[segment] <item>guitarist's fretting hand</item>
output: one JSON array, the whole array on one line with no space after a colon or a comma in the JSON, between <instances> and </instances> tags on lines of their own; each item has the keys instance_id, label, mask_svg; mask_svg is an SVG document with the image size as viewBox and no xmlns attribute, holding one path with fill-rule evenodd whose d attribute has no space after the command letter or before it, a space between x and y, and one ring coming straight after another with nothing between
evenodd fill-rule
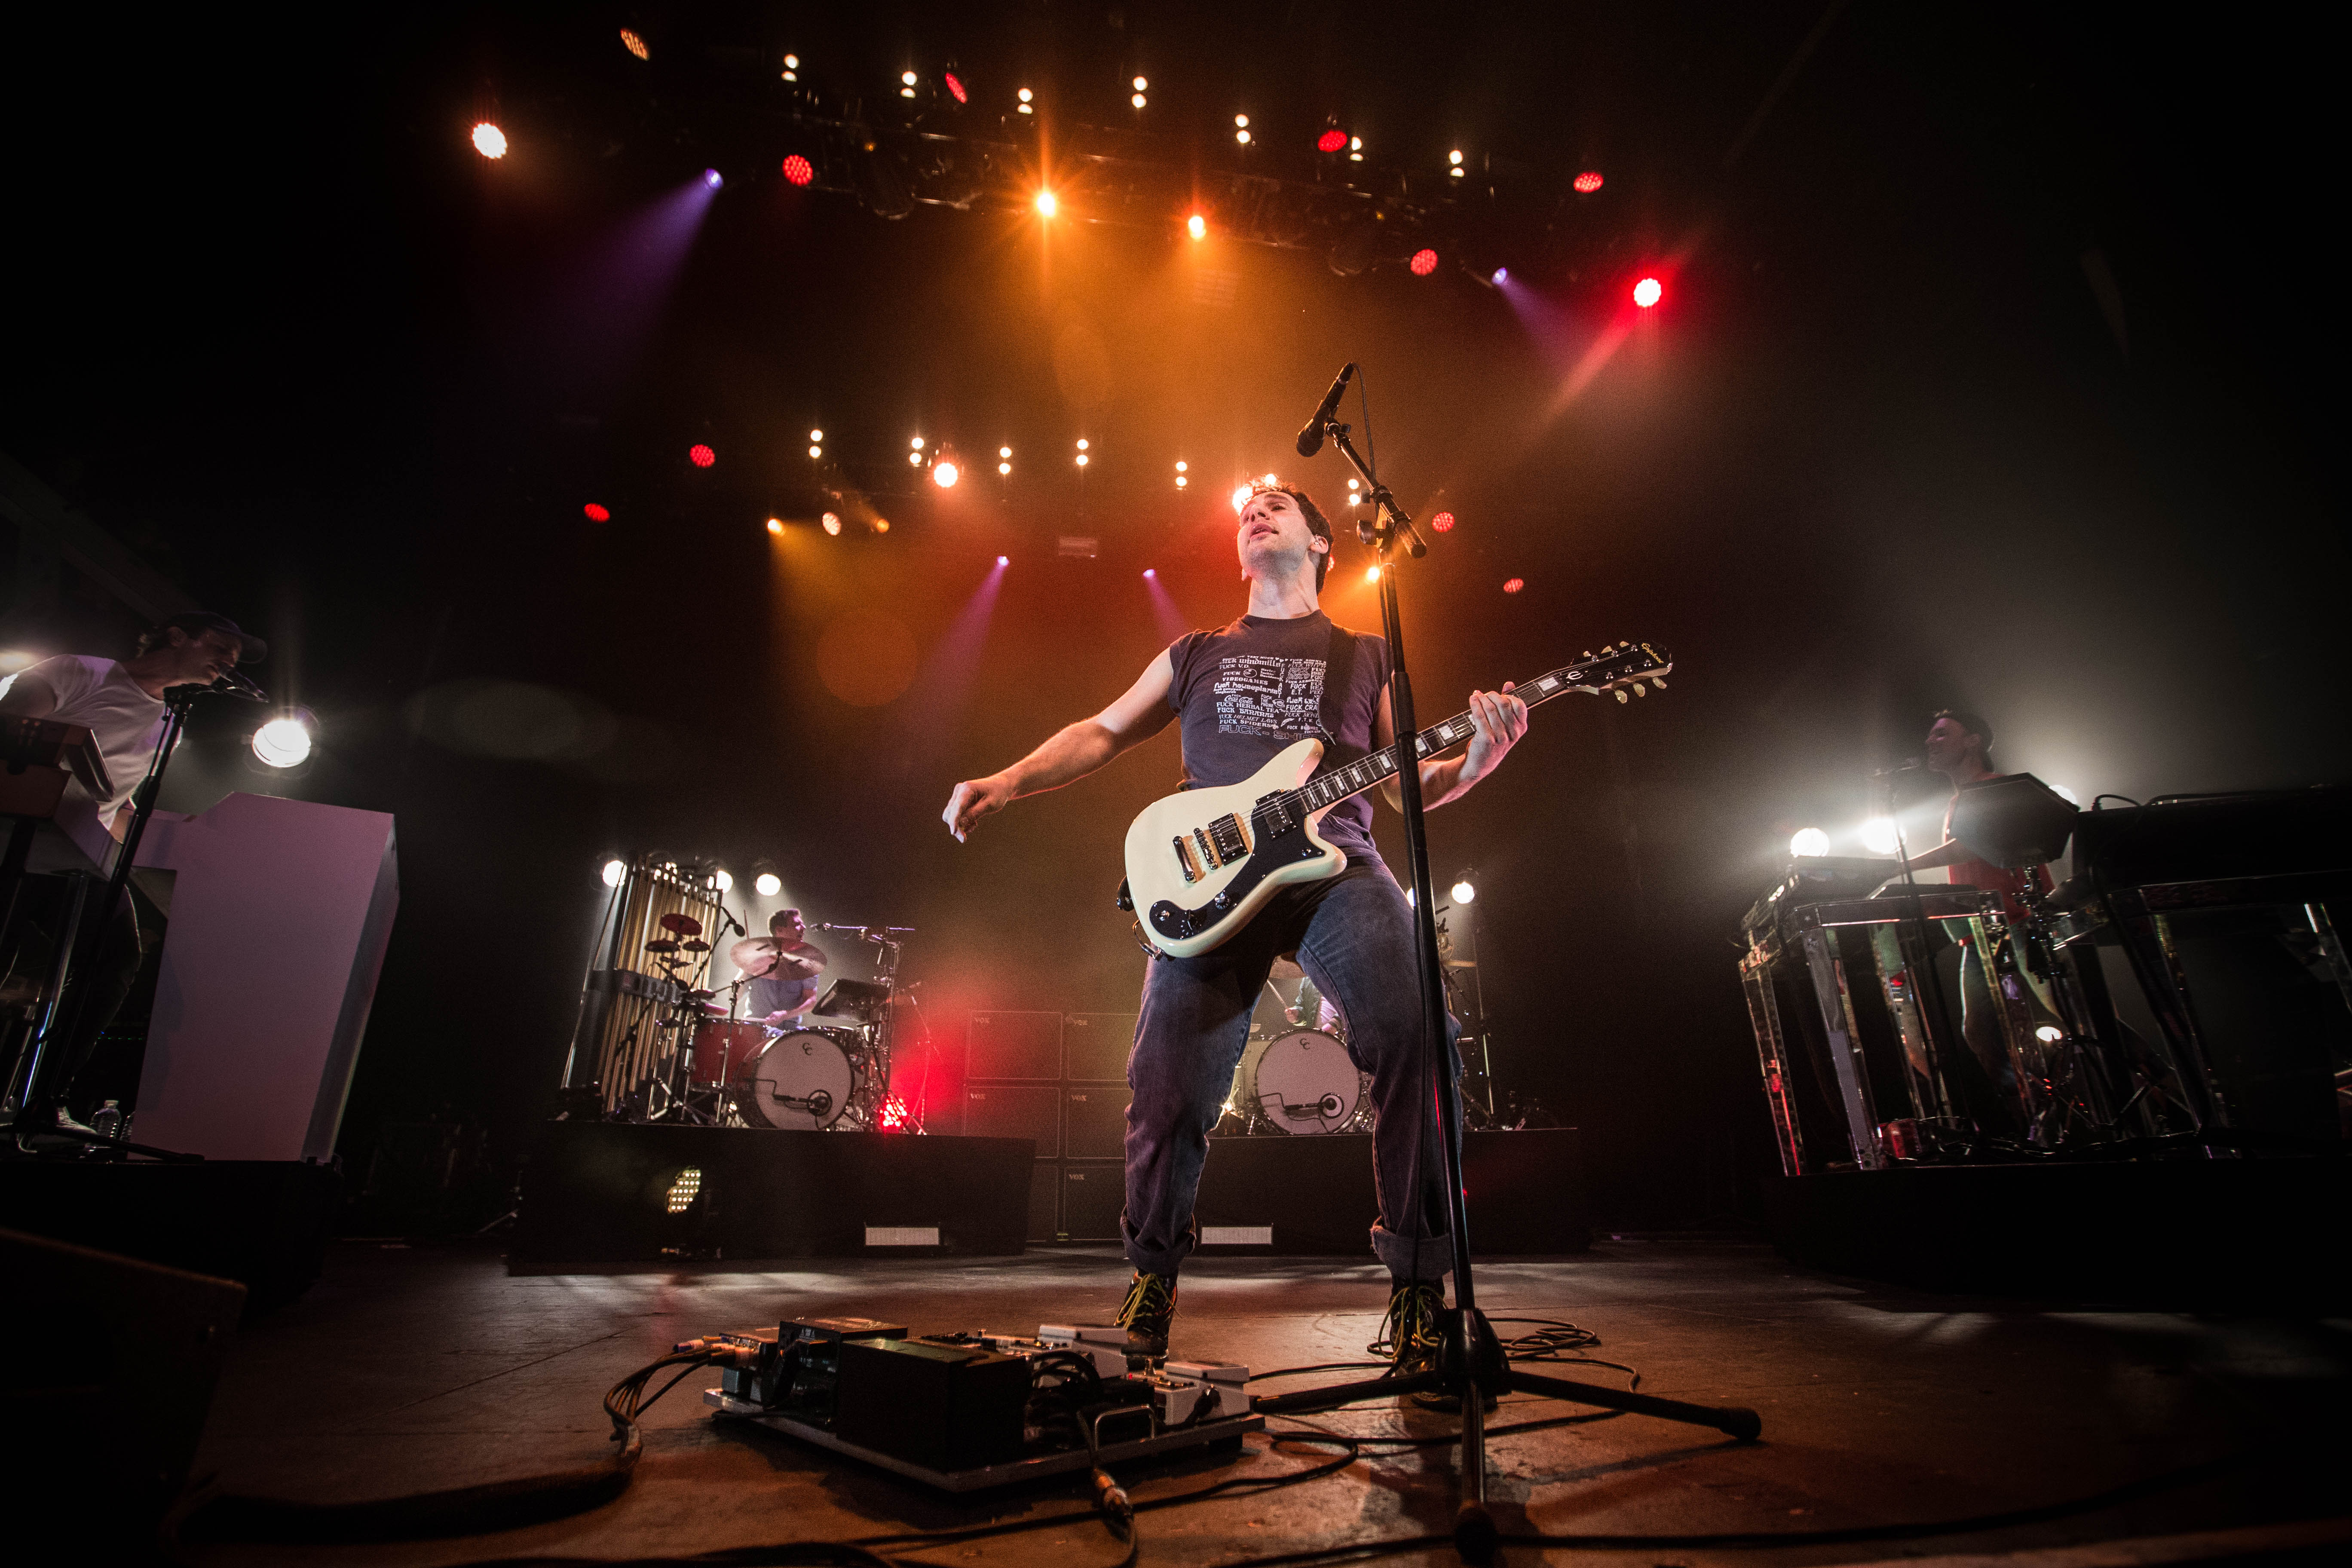
<instances>
[{"instance_id":1,"label":"guitarist's fretting hand","mask_svg":"<svg viewBox=\"0 0 2352 1568\"><path fill-rule=\"evenodd\" d=\"M1468 703L1475 729L1466 749L1463 772L1465 782L1481 778L1491 770L1528 731L1529 721L1528 705L1515 695L1516 682L1506 682L1500 692L1472 691Z\"/></svg>"}]
</instances>

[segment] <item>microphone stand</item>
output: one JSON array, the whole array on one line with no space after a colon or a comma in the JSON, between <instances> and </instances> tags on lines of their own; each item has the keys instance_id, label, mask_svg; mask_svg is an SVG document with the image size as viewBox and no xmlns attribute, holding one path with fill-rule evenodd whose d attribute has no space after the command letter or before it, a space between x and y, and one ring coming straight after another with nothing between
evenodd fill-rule
<instances>
[{"instance_id":1,"label":"microphone stand","mask_svg":"<svg viewBox=\"0 0 2352 1568\"><path fill-rule=\"evenodd\" d=\"M1321 428L1364 479L1376 512L1359 525L1360 539L1377 550L1383 633L1390 654L1391 720L1400 763L1398 774L1414 907L1416 969L1422 1006L1424 1064L1439 1125L1454 1285L1454 1307L1443 1319L1444 1343L1438 1370L1349 1383L1254 1399L1253 1410L1261 1415L1302 1414L1417 1393L1448 1394L1458 1402L1461 1419L1460 1492L1453 1535L1458 1555L1475 1565L1492 1562L1499 1537L1486 1500L1485 1399L1517 1390L1541 1393L1574 1402L1712 1427L1744 1442L1759 1436L1761 1419L1751 1409L1706 1406L1514 1370L1475 1300L1462 1152L1458 1084L1446 1058L1451 1056L1419 771L1420 743L1407 668L1393 566L1397 547L1417 559L1428 549L1412 521L1351 444L1347 425L1326 417ZM1409 1199L1419 1211L1425 1184L1417 1180Z\"/></svg>"}]
</instances>

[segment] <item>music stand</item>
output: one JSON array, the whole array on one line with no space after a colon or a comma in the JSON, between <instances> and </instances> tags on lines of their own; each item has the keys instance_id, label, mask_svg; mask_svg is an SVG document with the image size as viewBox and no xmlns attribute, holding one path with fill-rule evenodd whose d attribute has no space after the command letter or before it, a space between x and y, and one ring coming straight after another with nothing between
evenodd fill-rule
<instances>
[{"instance_id":1,"label":"music stand","mask_svg":"<svg viewBox=\"0 0 2352 1568\"><path fill-rule=\"evenodd\" d=\"M1320 428L1362 477L1376 511L1359 525L1360 538L1376 549L1383 632L1390 654L1391 717L1401 763L1397 773L1413 897L1417 971L1423 1008L1423 1054L1437 1110L1453 1258L1455 1305L1444 1315L1444 1344L1437 1371L1359 1381L1252 1400L1253 1411L1264 1415L1304 1414L1419 1392L1452 1395L1459 1404L1461 1422L1460 1499L1453 1535L1464 1561L1483 1565L1493 1559L1498 1536L1486 1505L1483 1399L1514 1391L1536 1392L1577 1403L1710 1427L1744 1441L1760 1435L1760 1416L1747 1408L1707 1406L1513 1370L1477 1301L1467 1233L1457 1084L1446 1063L1450 1049L1418 764L1417 729L1403 644L1394 566L1394 549L1401 541L1414 558L1427 552L1411 519L1350 442L1348 425L1326 416ZM1419 1206L1423 1187L1417 1182L1411 1202Z\"/></svg>"}]
</instances>

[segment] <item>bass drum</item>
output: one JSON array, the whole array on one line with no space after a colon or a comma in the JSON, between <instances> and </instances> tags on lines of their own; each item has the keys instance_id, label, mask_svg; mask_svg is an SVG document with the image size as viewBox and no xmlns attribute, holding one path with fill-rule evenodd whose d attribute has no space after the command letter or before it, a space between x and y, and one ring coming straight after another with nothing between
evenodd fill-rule
<instances>
[{"instance_id":1,"label":"bass drum","mask_svg":"<svg viewBox=\"0 0 2352 1568\"><path fill-rule=\"evenodd\" d=\"M1300 1028L1287 1031L1269 1040L1250 1042L1240 1062L1233 1104L1276 1130L1291 1134L1313 1135L1349 1131L1369 1106L1369 1079L1356 1068L1340 1039L1320 1030Z\"/></svg>"},{"instance_id":2,"label":"bass drum","mask_svg":"<svg viewBox=\"0 0 2352 1568\"><path fill-rule=\"evenodd\" d=\"M828 1033L802 1029L778 1035L753 1063L738 1096L738 1109L751 1125L777 1130L822 1130L833 1126L849 1108L860 1070L844 1043Z\"/></svg>"}]
</instances>

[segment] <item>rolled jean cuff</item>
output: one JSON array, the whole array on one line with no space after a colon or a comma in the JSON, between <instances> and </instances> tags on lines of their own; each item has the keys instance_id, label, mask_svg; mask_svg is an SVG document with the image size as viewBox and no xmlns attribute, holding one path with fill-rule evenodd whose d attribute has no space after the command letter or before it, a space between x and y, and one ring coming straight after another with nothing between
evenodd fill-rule
<instances>
[{"instance_id":1,"label":"rolled jean cuff","mask_svg":"<svg viewBox=\"0 0 2352 1568\"><path fill-rule=\"evenodd\" d=\"M1132 1268L1139 1273L1152 1273L1173 1279L1196 1244L1196 1231L1189 1228L1179 1236L1173 1247L1155 1250L1142 1247L1123 1214L1120 1224L1125 1255Z\"/></svg>"},{"instance_id":2,"label":"rolled jean cuff","mask_svg":"<svg viewBox=\"0 0 2352 1568\"><path fill-rule=\"evenodd\" d=\"M1402 1236L1376 1224L1371 1228L1371 1243L1376 1255L1394 1278L1422 1283L1440 1283L1452 1272L1453 1256L1449 1234L1414 1237Z\"/></svg>"}]
</instances>

